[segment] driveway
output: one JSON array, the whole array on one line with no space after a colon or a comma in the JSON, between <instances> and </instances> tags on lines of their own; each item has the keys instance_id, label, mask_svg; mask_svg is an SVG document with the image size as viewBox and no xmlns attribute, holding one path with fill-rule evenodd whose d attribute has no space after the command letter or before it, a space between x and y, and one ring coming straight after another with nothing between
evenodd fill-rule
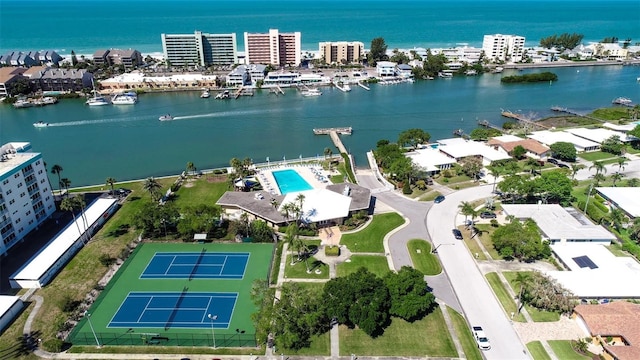
<instances>
[{"instance_id":1,"label":"driveway","mask_svg":"<svg viewBox=\"0 0 640 360\"><path fill-rule=\"evenodd\" d=\"M492 346L491 350L482 352L487 359L503 359L507 360L524 359L529 359L529 355L509 320L468 250L461 241L455 239L451 231L454 226L459 203L463 201L471 201L491 196L492 184L461 190L447 196L446 200L433 206L427 215L427 228L433 242L437 248L440 259L454 290L467 318L472 325L478 325L483 327L489 338Z\"/></svg>"}]
</instances>

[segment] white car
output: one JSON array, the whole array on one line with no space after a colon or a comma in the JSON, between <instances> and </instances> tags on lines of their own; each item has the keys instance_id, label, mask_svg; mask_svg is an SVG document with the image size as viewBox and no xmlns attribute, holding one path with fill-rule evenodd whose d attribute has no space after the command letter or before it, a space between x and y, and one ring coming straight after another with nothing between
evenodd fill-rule
<instances>
[{"instance_id":1,"label":"white car","mask_svg":"<svg viewBox=\"0 0 640 360\"><path fill-rule=\"evenodd\" d=\"M487 337L482 328L483 327L477 326L473 326L472 328L474 337L476 341L478 348L482 350L487 350L491 349L491 346L489 341Z\"/></svg>"}]
</instances>

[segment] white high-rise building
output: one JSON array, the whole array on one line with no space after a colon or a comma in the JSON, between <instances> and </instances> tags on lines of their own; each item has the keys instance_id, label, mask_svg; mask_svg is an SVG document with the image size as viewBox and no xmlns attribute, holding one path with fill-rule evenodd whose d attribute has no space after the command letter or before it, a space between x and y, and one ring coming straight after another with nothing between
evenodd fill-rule
<instances>
[{"instance_id":1,"label":"white high-rise building","mask_svg":"<svg viewBox=\"0 0 640 360\"><path fill-rule=\"evenodd\" d=\"M492 34L494 35L484 35L482 48L487 58L493 61L502 61L517 62L522 61L525 47L525 37L514 35Z\"/></svg>"},{"instance_id":2,"label":"white high-rise building","mask_svg":"<svg viewBox=\"0 0 640 360\"><path fill-rule=\"evenodd\" d=\"M194 34L161 34L164 55L171 65L176 66L195 66L226 65L234 64L238 63L236 33L226 34L212 34L195 31Z\"/></svg>"},{"instance_id":3,"label":"white high-rise building","mask_svg":"<svg viewBox=\"0 0 640 360\"><path fill-rule=\"evenodd\" d=\"M14 245L21 240L32 230L36 228L55 211L54 199L44 163L41 154L28 151L31 147L30 143L18 143L14 142L3 145L0 150L0 257L4 254Z\"/></svg>"},{"instance_id":4,"label":"white high-rise building","mask_svg":"<svg viewBox=\"0 0 640 360\"><path fill-rule=\"evenodd\" d=\"M270 29L268 33L244 33L245 59L246 64L268 64L280 66L291 65L296 66L300 64L301 60L301 32L287 33L281 33L276 29Z\"/></svg>"}]
</instances>

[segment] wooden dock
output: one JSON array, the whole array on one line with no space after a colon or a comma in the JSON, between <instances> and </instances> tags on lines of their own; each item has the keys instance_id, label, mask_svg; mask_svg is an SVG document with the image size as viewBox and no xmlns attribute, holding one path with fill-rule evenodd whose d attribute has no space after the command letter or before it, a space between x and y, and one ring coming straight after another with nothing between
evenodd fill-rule
<instances>
[{"instance_id":1,"label":"wooden dock","mask_svg":"<svg viewBox=\"0 0 640 360\"><path fill-rule=\"evenodd\" d=\"M593 120L600 122L605 122L604 120L593 117L587 115L581 114L574 110L569 109L565 107L555 106L554 106L550 108L552 111L557 112L564 113Z\"/></svg>"},{"instance_id":2,"label":"wooden dock","mask_svg":"<svg viewBox=\"0 0 640 360\"><path fill-rule=\"evenodd\" d=\"M504 117L511 118L517 120L517 121L527 125L532 125L532 126L544 129L549 129L550 127L540 124L534 121L528 119L524 116L523 115L504 110L502 110L500 114Z\"/></svg>"},{"instance_id":3,"label":"wooden dock","mask_svg":"<svg viewBox=\"0 0 640 360\"><path fill-rule=\"evenodd\" d=\"M345 135L351 135L353 130L352 127L338 127L336 128L314 128L313 131L315 135L326 135L331 133L332 132L336 132L334 133Z\"/></svg>"},{"instance_id":4,"label":"wooden dock","mask_svg":"<svg viewBox=\"0 0 640 360\"><path fill-rule=\"evenodd\" d=\"M503 133L506 131L502 128L492 124L487 120L478 120L478 125L489 128L497 130Z\"/></svg>"}]
</instances>

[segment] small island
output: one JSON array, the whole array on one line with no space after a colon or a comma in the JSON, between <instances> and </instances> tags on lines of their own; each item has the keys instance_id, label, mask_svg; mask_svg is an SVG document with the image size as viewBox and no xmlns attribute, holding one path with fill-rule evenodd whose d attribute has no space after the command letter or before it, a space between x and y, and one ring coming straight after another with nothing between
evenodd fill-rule
<instances>
[{"instance_id":1,"label":"small island","mask_svg":"<svg viewBox=\"0 0 640 360\"><path fill-rule=\"evenodd\" d=\"M501 83L512 83L533 82L540 82L553 81L557 81L557 75L553 73L549 72L544 72L538 73L519 75L507 76L501 78Z\"/></svg>"}]
</instances>

